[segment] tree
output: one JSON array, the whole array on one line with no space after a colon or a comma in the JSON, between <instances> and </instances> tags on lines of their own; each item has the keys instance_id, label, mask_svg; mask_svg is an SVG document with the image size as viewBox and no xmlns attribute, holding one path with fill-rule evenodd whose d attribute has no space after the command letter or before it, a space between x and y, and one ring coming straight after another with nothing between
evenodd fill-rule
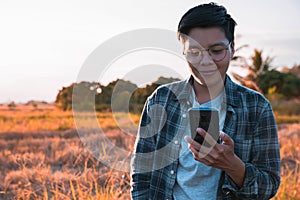
<instances>
[{"instance_id":1,"label":"tree","mask_svg":"<svg viewBox=\"0 0 300 200\"><path fill-rule=\"evenodd\" d=\"M71 84L71 85L67 87L63 87L58 93L56 97L55 103L57 107L65 111L67 110L71 110L72 106L72 93L74 85L75 84Z\"/></svg>"},{"instance_id":2,"label":"tree","mask_svg":"<svg viewBox=\"0 0 300 200\"><path fill-rule=\"evenodd\" d=\"M101 87L100 86L99 83L94 82L90 82L82 81L84 82L77 83L73 83L69 86L67 87L63 87L58 93L55 102L56 106L64 111L73 109L73 105L76 110L93 110L94 108L94 99L97 92L97 88Z\"/></svg>"},{"instance_id":3,"label":"tree","mask_svg":"<svg viewBox=\"0 0 300 200\"><path fill-rule=\"evenodd\" d=\"M14 110L17 106L15 102L13 101L11 101L8 105L8 106L10 110Z\"/></svg>"},{"instance_id":4,"label":"tree","mask_svg":"<svg viewBox=\"0 0 300 200\"><path fill-rule=\"evenodd\" d=\"M63 87L58 93L55 102L58 107L63 110L69 110L74 109L77 111L104 111L108 110L109 111L113 109L113 111L121 112L128 111L137 113L141 112L143 106L148 96L160 85L180 80L179 79L159 77L159 79L153 83L148 85L144 88L138 88L136 84L120 79L114 81L110 83L106 86L103 86L98 83L94 82L88 82L74 83L67 87Z\"/></svg>"},{"instance_id":5,"label":"tree","mask_svg":"<svg viewBox=\"0 0 300 200\"><path fill-rule=\"evenodd\" d=\"M173 77L168 78L164 77L159 77L156 81L150 84L146 85L146 87L142 88L138 88L133 94L131 97L130 102L130 111L136 113L141 113L142 109L147 98L148 97L153 93L155 89L161 85L177 81L181 80L177 78L171 78Z\"/></svg>"},{"instance_id":6,"label":"tree","mask_svg":"<svg viewBox=\"0 0 300 200\"><path fill-rule=\"evenodd\" d=\"M287 73L291 73L295 75L299 78L300 78L300 65L295 65L291 68L285 67L280 71Z\"/></svg>"},{"instance_id":7,"label":"tree","mask_svg":"<svg viewBox=\"0 0 300 200\"><path fill-rule=\"evenodd\" d=\"M242 62L241 63L240 67L241 67L247 70L248 74L244 77L236 73L232 73L232 76L241 83L241 84L246 86L259 92L262 92L260 88L257 83L258 79L258 77L269 71L275 67L270 66L273 60L274 59L269 56L265 58L263 58L263 50L259 50L255 49L254 53L251 57L252 64L248 64L245 58L241 56L235 56L234 55L233 60ZM237 51L241 49L240 47ZM242 46L245 47L247 46Z\"/></svg>"},{"instance_id":8,"label":"tree","mask_svg":"<svg viewBox=\"0 0 300 200\"><path fill-rule=\"evenodd\" d=\"M295 76L294 74L290 73L283 73L275 70L271 70L258 77L258 81L257 81L259 86L262 90L264 94L268 94L270 88L274 88L275 91L272 91L282 95L286 98L300 97L300 86L299 88L300 83L300 79Z\"/></svg>"}]
</instances>

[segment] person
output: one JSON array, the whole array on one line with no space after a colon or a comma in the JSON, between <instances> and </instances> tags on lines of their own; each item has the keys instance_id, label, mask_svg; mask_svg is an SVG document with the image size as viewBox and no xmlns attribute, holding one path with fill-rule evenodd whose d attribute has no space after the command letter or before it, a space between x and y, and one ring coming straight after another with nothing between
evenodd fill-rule
<instances>
[{"instance_id":1,"label":"person","mask_svg":"<svg viewBox=\"0 0 300 200\"><path fill-rule=\"evenodd\" d=\"M273 112L270 103L262 94L233 82L227 74L230 61L234 54L234 31L236 23L228 13L225 7L212 2L213 3L202 4L192 8L183 15L178 26L178 39L183 43L183 50L191 76L186 80L172 83L158 87L146 101L142 114L131 162L131 199L137 199L243 199L268 199L275 195L280 183L280 157L277 130ZM218 109L221 143L216 143L212 136L201 127L197 128L197 134L201 135L209 145L201 144L192 139L191 135L188 110L192 108L202 108L202 107Z\"/></svg>"}]
</instances>

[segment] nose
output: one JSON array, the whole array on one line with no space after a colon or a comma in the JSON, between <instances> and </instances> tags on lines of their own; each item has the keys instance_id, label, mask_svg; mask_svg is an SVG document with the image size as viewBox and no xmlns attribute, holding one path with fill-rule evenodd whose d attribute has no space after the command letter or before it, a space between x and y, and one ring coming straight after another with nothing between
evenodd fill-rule
<instances>
[{"instance_id":1,"label":"nose","mask_svg":"<svg viewBox=\"0 0 300 200\"><path fill-rule=\"evenodd\" d=\"M210 65L214 63L214 62L208 52L209 51L204 51L203 53L203 57L201 63L203 65Z\"/></svg>"}]
</instances>

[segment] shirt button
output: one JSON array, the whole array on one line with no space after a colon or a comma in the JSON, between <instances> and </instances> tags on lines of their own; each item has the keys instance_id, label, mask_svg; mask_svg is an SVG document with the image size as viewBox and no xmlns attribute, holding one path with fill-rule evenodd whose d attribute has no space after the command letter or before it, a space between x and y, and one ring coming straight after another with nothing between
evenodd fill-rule
<instances>
[{"instance_id":1,"label":"shirt button","mask_svg":"<svg viewBox=\"0 0 300 200\"><path fill-rule=\"evenodd\" d=\"M171 170L170 173L171 174L173 175L174 174L174 170Z\"/></svg>"},{"instance_id":2,"label":"shirt button","mask_svg":"<svg viewBox=\"0 0 300 200\"><path fill-rule=\"evenodd\" d=\"M178 144L178 140L176 140L173 142L177 145Z\"/></svg>"},{"instance_id":3,"label":"shirt button","mask_svg":"<svg viewBox=\"0 0 300 200\"><path fill-rule=\"evenodd\" d=\"M190 105L190 102L189 101L185 102L188 104L186 105Z\"/></svg>"},{"instance_id":4,"label":"shirt button","mask_svg":"<svg viewBox=\"0 0 300 200\"><path fill-rule=\"evenodd\" d=\"M185 113L181 116L184 118L186 118L186 114Z\"/></svg>"}]
</instances>

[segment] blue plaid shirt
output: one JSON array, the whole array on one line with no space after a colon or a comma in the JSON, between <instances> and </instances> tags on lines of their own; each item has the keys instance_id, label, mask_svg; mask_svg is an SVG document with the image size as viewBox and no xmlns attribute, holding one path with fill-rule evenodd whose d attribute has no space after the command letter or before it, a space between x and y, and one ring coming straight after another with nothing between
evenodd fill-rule
<instances>
[{"instance_id":1,"label":"blue plaid shirt","mask_svg":"<svg viewBox=\"0 0 300 200\"><path fill-rule=\"evenodd\" d=\"M132 158L131 169L131 193L132 199L152 199L173 199L172 193L176 178L181 141L185 135L186 127L189 122L188 117L188 110L191 106L191 96L193 77L185 81L177 82L159 87L147 100L141 118L140 126L136 140L135 147ZM225 93L223 101L226 105L226 117L224 125L223 132L227 133L234 141L234 149L235 153L245 164L246 168L245 179L242 187L240 189L223 170L219 183L217 199L268 199L275 195L280 183L280 157L276 124L270 103L260 94L256 92L232 82L227 75L225 83Z\"/></svg>"}]
</instances>

